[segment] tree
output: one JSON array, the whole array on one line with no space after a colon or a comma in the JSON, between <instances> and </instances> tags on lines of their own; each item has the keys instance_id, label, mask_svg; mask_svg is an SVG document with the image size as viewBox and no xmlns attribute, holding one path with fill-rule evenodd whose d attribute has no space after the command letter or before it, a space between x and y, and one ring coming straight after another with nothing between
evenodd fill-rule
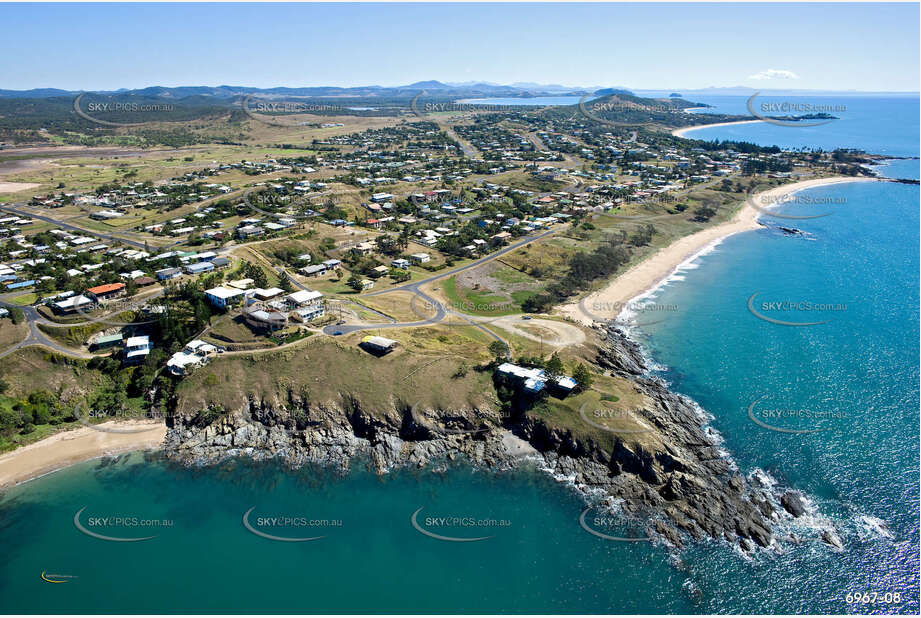
<instances>
[{"instance_id":1,"label":"tree","mask_svg":"<svg viewBox=\"0 0 921 618\"><path fill-rule=\"evenodd\" d=\"M23 311L17 307L10 307L9 310L11 320L13 324L20 324L25 318Z\"/></svg>"},{"instance_id":2,"label":"tree","mask_svg":"<svg viewBox=\"0 0 921 618\"><path fill-rule=\"evenodd\" d=\"M488 348L490 353L494 358L497 363L505 359L507 354L507 347L505 343L501 341L495 340L490 343Z\"/></svg>"},{"instance_id":3,"label":"tree","mask_svg":"<svg viewBox=\"0 0 921 618\"><path fill-rule=\"evenodd\" d=\"M706 222L716 214L716 210L711 207L706 205L703 205L694 211L694 216L693 220L699 222Z\"/></svg>"},{"instance_id":4,"label":"tree","mask_svg":"<svg viewBox=\"0 0 921 618\"><path fill-rule=\"evenodd\" d=\"M630 238L630 244L637 247L648 245L650 243L655 232L655 228L651 224L647 224L636 231Z\"/></svg>"},{"instance_id":5,"label":"tree","mask_svg":"<svg viewBox=\"0 0 921 618\"><path fill-rule=\"evenodd\" d=\"M554 352L546 364L546 370L552 378L557 378L563 374L564 369L563 364L557 353Z\"/></svg>"},{"instance_id":6,"label":"tree","mask_svg":"<svg viewBox=\"0 0 921 618\"><path fill-rule=\"evenodd\" d=\"M247 261L244 261L242 267L243 272L245 277L253 280L255 287L264 288L268 287L268 280L264 271L257 266Z\"/></svg>"},{"instance_id":7,"label":"tree","mask_svg":"<svg viewBox=\"0 0 921 618\"><path fill-rule=\"evenodd\" d=\"M353 272L347 281L347 285L356 292L360 292L362 289L362 280L360 276Z\"/></svg>"},{"instance_id":8,"label":"tree","mask_svg":"<svg viewBox=\"0 0 921 618\"><path fill-rule=\"evenodd\" d=\"M573 378L577 383L576 390L581 392L581 391L586 390L592 386L594 378L590 371L583 363L579 363L574 369L573 374Z\"/></svg>"}]
</instances>

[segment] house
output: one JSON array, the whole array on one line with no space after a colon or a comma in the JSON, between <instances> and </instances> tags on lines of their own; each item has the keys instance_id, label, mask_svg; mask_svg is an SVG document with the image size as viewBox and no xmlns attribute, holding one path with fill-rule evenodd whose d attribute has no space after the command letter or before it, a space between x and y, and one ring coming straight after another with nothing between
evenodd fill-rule
<instances>
[{"instance_id":1,"label":"house","mask_svg":"<svg viewBox=\"0 0 921 618\"><path fill-rule=\"evenodd\" d=\"M174 375L180 376L186 375L193 369L204 365L217 351L216 347L201 340L193 340L188 343L183 350L174 354L167 362L167 369Z\"/></svg>"},{"instance_id":2,"label":"house","mask_svg":"<svg viewBox=\"0 0 921 618\"><path fill-rule=\"evenodd\" d=\"M241 303L245 295L243 290L219 286L205 291L206 299L214 306L220 308L226 308Z\"/></svg>"},{"instance_id":3,"label":"house","mask_svg":"<svg viewBox=\"0 0 921 618\"><path fill-rule=\"evenodd\" d=\"M284 328L287 324L287 316L283 312L275 311L268 311L261 309L255 310L244 310L243 315L244 321L253 329L259 331L268 331L270 332Z\"/></svg>"},{"instance_id":4,"label":"house","mask_svg":"<svg viewBox=\"0 0 921 618\"><path fill-rule=\"evenodd\" d=\"M381 265L371 269L375 276L386 276L389 272L389 268L385 265Z\"/></svg>"},{"instance_id":5,"label":"house","mask_svg":"<svg viewBox=\"0 0 921 618\"><path fill-rule=\"evenodd\" d=\"M317 291L301 290L287 295L286 300L291 307L301 308L320 305L322 306L323 293Z\"/></svg>"},{"instance_id":6,"label":"house","mask_svg":"<svg viewBox=\"0 0 921 618\"><path fill-rule=\"evenodd\" d=\"M327 268L331 270L337 268L341 265L341 261L337 259L330 259L322 262Z\"/></svg>"},{"instance_id":7,"label":"house","mask_svg":"<svg viewBox=\"0 0 921 618\"><path fill-rule=\"evenodd\" d=\"M144 362L149 354L153 346L150 342L148 336L135 336L127 339L124 351L124 362L127 364L138 364Z\"/></svg>"},{"instance_id":8,"label":"house","mask_svg":"<svg viewBox=\"0 0 921 618\"><path fill-rule=\"evenodd\" d=\"M372 289L374 285L374 281L369 279L362 279L360 283L361 285L361 289L362 291L370 289Z\"/></svg>"},{"instance_id":9,"label":"house","mask_svg":"<svg viewBox=\"0 0 921 618\"><path fill-rule=\"evenodd\" d=\"M181 269L177 267L173 268L166 268L155 271L156 278L161 281L175 278L181 275Z\"/></svg>"},{"instance_id":10,"label":"house","mask_svg":"<svg viewBox=\"0 0 921 618\"><path fill-rule=\"evenodd\" d=\"M265 230L261 227L254 225L247 225L237 228L236 233L237 237L241 239L247 239L253 237L260 236L265 234Z\"/></svg>"},{"instance_id":11,"label":"house","mask_svg":"<svg viewBox=\"0 0 921 618\"><path fill-rule=\"evenodd\" d=\"M12 290L25 288L33 286L35 284L35 280L26 280L20 282L10 283L6 286L8 290Z\"/></svg>"},{"instance_id":12,"label":"house","mask_svg":"<svg viewBox=\"0 0 921 618\"><path fill-rule=\"evenodd\" d=\"M563 375L552 378L544 369L523 367L506 362L500 365L496 370L499 375L531 394L540 393L549 383L564 394L567 394L577 387L577 382L570 377Z\"/></svg>"},{"instance_id":13,"label":"house","mask_svg":"<svg viewBox=\"0 0 921 618\"><path fill-rule=\"evenodd\" d=\"M361 242L351 248L351 252L362 256L366 255L370 255L374 250L374 244L367 242Z\"/></svg>"},{"instance_id":14,"label":"house","mask_svg":"<svg viewBox=\"0 0 921 618\"><path fill-rule=\"evenodd\" d=\"M388 193L375 193L370 198L372 202L378 203L392 201L394 196Z\"/></svg>"},{"instance_id":15,"label":"house","mask_svg":"<svg viewBox=\"0 0 921 618\"><path fill-rule=\"evenodd\" d=\"M123 213L118 212L109 210L104 210L92 213L88 216L92 219L97 220L107 220L122 217Z\"/></svg>"},{"instance_id":16,"label":"house","mask_svg":"<svg viewBox=\"0 0 921 618\"><path fill-rule=\"evenodd\" d=\"M321 304L315 304L302 307L293 310L291 314L291 318L296 321L305 323L316 319L325 315L325 307Z\"/></svg>"},{"instance_id":17,"label":"house","mask_svg":"<svg viewBox=\"0 0 921 618\"><path fill-rule=\"evenodd\" d=\"M101 337L96 340L90 347L92 351L96 351L106 349L121 344L123 341L123 336L120 332L115 334Z\"/></svg>"},{"instance_id":18,"label":"house","mask_svg":"<svg viewBox=\"0 0 921 618\"><path fill-rule=\"evenodd\" d=\"M72 296L63 300L52 303L52 307L56 312L64 314L76 312L93 304L92 300L86 296L82 295L75 296Z\"/></svg>"},{"instance_id":19,"label":"house","mask_svg":"<svg viewBox=\"0 0 921 618\"><path fill-rule=\"evenodd\" d=\"M157 281L153 278L146 276L142 276L133 280L135 284L139 287L143 287L155 284Z\"/></svg>"},{"instance_id":20,"label":"house","mask_svg":"<svg viewBox=\"0 0 921 618\"><path fill-rule=\"evenodd\" d=\"M253 293L253 296L259 300L269 300L285 292L282 289L275 287L266 289L256 288Z\"/></svg>"},{"instance_id":21,"label":"house","mask_svg":"<svg viewBox=\"0 0 921 618\"><path fill-rule=\"evenodd\" d=\"M429 254L425 253L416 253L409 256L409 257L412 262L416 264L428 263L431 259Z\"/></svg>"},{"instance_id":22,"label":"house","mask_svg":"<svg viewBox=\"0 0 921 618\"><path fill-rule=\"evenodd\" d=\"M526 391L533 394L538 393L544 389L549 378L548 374L543 369L522 367L511 363L502 363L497 369L497 373L501 376L515 383Z\"/></svg>"},{"instance_id":23,"label":"house","mask_svg":"<svg viewBox=\"0 0 921 618\"><path fill-rule=\"evenodd\" d=\"M92 299L98 302L98 301L116 298L125 294L126 287L124 283L111 283L93 287L86 290L86 294Z\"/></svg>"},{"instance_id":24,"label":"house","mask_svg":"<svg viewBox=\"0 0 921 618\"><path fill-rule=\"evenodd\" d=\"M378 336L366 336L361 341L360 346L373 353L381 355L388 353L394 349L398 342L393 340Z\"/></svg>"},{"instance_id":25,"label":"house","mask_svg":"<svg viewBox=\"0 0 921 618\"><path fill-rule=\"evenodd\" d=\"M319 276L327 272L327 266L324 264L318 264L309 266L299 269L299 272L308 277L313 276Z\"/></svg>"},{"instance_id":26,"label":"house","mask_svg":"<svg viewBox=\"0 0 921 618\"><path fill-rule=\"evenodd\" d=\"M201 274L207 272L213 271L215 267L213 263L208 261L199 262L185 266L186 272L191 275L196 275Z\"/></svg>"},{"instance_id":27,"label":"house","mask_svg":"<svg viewBox=\"0 0 921 618\"><path fill-rule=\"evenodd\" d=\"M395 259L391 262L391 267L399 269L408 269L411 263L405 259L399 258Z\"/></svg>"},{"instance_id":28,"label":"house","mask_svg":"<svg viewBox=\"0 0 921 618\"><path fill-rule=\"evenodd\" d=\"M202 252L195 255L189 256L193 259L200 262L203 261L209 261L214 259L218 255L212 251L205 251L207 252Z\"/></svg>"},{"instance_id":29,"label":"house","mask_svg":"<svg viewBox=\"0 0 921 618\"><path fill-rule=\"evenodd\" d=\"M225 257L216 257L211 260L211 264L213 264L216 269L220 268L224 268L230 265L230 259Z\"/></svg>"}]
</instances>

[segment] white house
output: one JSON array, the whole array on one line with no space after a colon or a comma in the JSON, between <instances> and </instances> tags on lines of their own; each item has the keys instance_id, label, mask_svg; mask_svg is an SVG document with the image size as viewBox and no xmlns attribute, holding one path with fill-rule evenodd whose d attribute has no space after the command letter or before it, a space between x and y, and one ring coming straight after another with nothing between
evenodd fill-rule
<instances>
[{"instance_id":1,"label":"white house","mask_svg":"<svg viewBox=\"0 0 921 618\"><path fill-rule=\"evenodd\" d=\"M430 255L426 253L416 253L409 256L412 262L419 264L426 263L430 261Z\"/></svg>"},{"instance_id":2,"label":"white house","mask_svg":"<svg viewBox=\"0 0 921 618\"><path fill-rule=\"evenodd\" d=\"M286 298L290 306L300 308L311 306L322 305L323 294L317 291L301 290L287 295Z\"/></svg>"},{"instance_id":3,"label":"white house","mask_svg":"<svg viewBox=\"0 0 921 618\"><path fill-rule=\"evenodd\" d=\"M135 364L143 362L147 357L153 347L149 340L149 336L136 336L127 338L125 346L125 363L130 364Z\"/></svg>"},{"instance_id":4,"label":"white house","mask_svg":"<svg viewBox=\"0 0 921 618\"><path fill-rule=\"evenodd\" d=\"M205 291L206 299L213 305L219 308L224 308L238 304L242 301L245 295L244 291L239 289L227 288L219 286Z\"/></svg>"}]
</instances>

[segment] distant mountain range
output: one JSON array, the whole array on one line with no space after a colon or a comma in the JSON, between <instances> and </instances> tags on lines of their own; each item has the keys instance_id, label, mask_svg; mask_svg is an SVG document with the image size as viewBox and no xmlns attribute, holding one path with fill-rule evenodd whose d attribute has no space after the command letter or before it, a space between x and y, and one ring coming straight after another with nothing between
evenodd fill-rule
<instances>
[{"instance_id":1,"label":"distant mountain range","mask_svg":"<svg viewBox=\"0 0 921 618\"><path fill-rule=\"evenodd\" d=\"M139 89L123 89L108 91L93 91L102 95L135 96L149 98L170 98L179 99L194 96L228 99L248 95L301 97L411 97L423 91L433 94L456 96L510 96L515 97L568 94L581 95L594 90L585 88L572 88L556 85L545 86L537 84L502 85L479 82L451 84L431 80L395 87L387 87L376 85L353 87L321 86L311 87L284 87L262 88L223 85L214 87L206 86L185 86L171 87L155 86ZM26 90L10 90L0 89L0 97L13 98L36 98L73 97L81 92L51 88Z\"/></svg>"},{"instance_id":2,"label":"distant mountain range","mask_svg":"<svg viewBox=\"0 0 921 618\"><path fill-rule=\"evenodd\" d=\"M447 83L434 80L426 80L403 86L389 87L375 85L352 87L325 86L256 88L243 86L185 86L171 87L155 86L139 89L122 89L107 91L95 91L101 95L123 95L147 98L183 99L189 97L211 97L219 99L233 99L241 96L252 95L283 97L373 97L387 98L412 97L424 90L433 95L463 97L525 97L570 95L579 96L589 93L599 93L625 91L643 95L667 97L672 92L698 96L715 95L750 95L755 92L823 95L918 94L914 93L751 88L746 86L651 90L626 88L622 86L610 87L594 86L586 87L520 82L506 85L484 82ZM54 88L39 88L27 90L14 90L0 89L0 98L26 98L39 99L76 96L81 92Z\"/></svg>"}]
</instances>

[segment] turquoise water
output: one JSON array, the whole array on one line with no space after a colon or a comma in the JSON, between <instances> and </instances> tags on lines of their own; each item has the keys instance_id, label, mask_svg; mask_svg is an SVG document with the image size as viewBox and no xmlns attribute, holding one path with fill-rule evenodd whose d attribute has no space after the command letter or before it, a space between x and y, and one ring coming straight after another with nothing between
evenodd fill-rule
<instances>
[{"instance_id":1,"label":"turquoise water","mask_svg":"<svg viewBox=\"0 0 921 618\"><path fill-rule=\"evenodd\" d=\"M577 525L582 504L565 488L539 473L482 474L461 467L448 474L402 471L380 478L359 468L343 479L318 470L284 471L275 465L232 462L214 469L184 469L144 461L137 455L112 464L87 463L75 466L8 493L0 504L0 541L5 557L0 563L0 612L54 613L246 612L250 613L443 612L605 612L694 611L694 599L683 589L684 573L670 566L665 551L650 551L646 544L612 543L591 536ZM255 505L254 515L301 517L341 521L341 526L264 528L277 536L327 536L301 544L259 538L242 527L242 514ZM108 516L170 520L174 525L160 528L89 527L90 518ZM509 525L449 529L425 525L425 516L490 518ZM83 535L73 524L74 514L86 505L80 521L89 530L129 538L159 533L158 538L139 542L110 542ZM431 531L460 538L493 535L480 542L446 542L423 535L411 527L410 516L422 506L419 524ZM41 572L77 577L56 586L40 580Z\"/></svg>"},{"instance_id":2,"label":"turquoise water","mask_svg":"<svg viewBox=\"0 0 921 618\"><path fill-rule=\"evenodd\" d=\"M708 140L718 139L754 142L763 145L776 145L786 148L819 148L830 150L841 147L858 148L870 153L894 156L918 156L919 117L918 112L919 100L917 96L855 96L851 95L829 96L788 96L773 95L756 97L752 108L760 114L781 116L788 115L780 112L762 112L761 104L795 103L844 110L827 112L838 118L827 124L809 127L795 126L780 126L765 122L731 126L699 129L684 134L688 138ZM749 97L739 96L688 96L691 100L715 106L695 113L720 113L752 116L746 105Z\"/></svg>"},{"instance_id":3,"label":"turquoise water","mask_svg":"<svg viewBox=\"0 0 921 618\"><path fill-rule=\"evenodd\" d=\"M919 612L919 549L918 186L885 183L854 183L810 189L806 195L829 204L788 203L782 209L798 214L832 213L826 217L793 223L810 235L792 238L770 229L732 236L660 290L654 300L680 309L638 335L673 387L697 400L710 414L742 472L805 491L816 510L809 519L786 531L805 538L802 544L783 543L783 554L762 551L747 559L722 543L703 543L671 556L664 548L601 540L579 528L582 501L569 489L532 470L495 474L458 467L446 472L400 471L379 479L358 466L345 478L311 468L293 472L274 465L238 461L211 468L179 468L137 455L75 466L5 492L0 498L0 612L356 612L665 613ZM917 124L913 151L901 145L902 135L894 123L885 133L848 146L894 143L891 154L917 156ZM257 530L278 536L325 536L317 541L289 543L260 538L242 526L243 513L251 508ZM91 524L104 516L166 520L173 525L156 528ZM258 524L258 517L302 517L329 521L325 526L273 526ZM494 520L491 525L447 527L426 523L426 517L469 517ZM838 554L816 540L819 528L837 527L846 549ZM136 542L111 542L85 535L74 526L74 515L85 506L79 520L87 530L108 536L157 538ZM477 542L447 542L414 530L409 517L422 506L418 520L425 531L458 538L493 536ZM811 301L833 309L779 311L762 302ZM782 326L757 318L748 308L748 299L757 292L753 307L765 317L790 321L827 321L817 326ZM886 174L917 177L917 161L895 161ZM819 432L792 434L765 429L747 416L752 402L755 417L776 427ZM846 604L846 593L878 593L875 604ZM41 581L41 572L75 577L58 585ZM769 410L798 410L797 417L771 418ZM882 602L886 592L900 594L900 602ZM885 522L890 538L874 522ZM790 220L765 218L789 226Z\"/></svg>"},{"instance_id":4,"label":"turquoise water","mask_svg":"<svg viewBox=\"0 0 921 618\"><path fill-rule=\"evenodd\" d=\"M775 230L760 230L733 236L702 257L651 298L656 303L678 307L664 320L646 327L642 340L653 358L667 367L660 372L675 389L691 396L715 417L713 422L742 470L760 470L780 484L806 490L825 520L810 522L818 527L831 522L842 531L846 550L838 555L814 545L740 570L735 559L720 552L707 552L709 560L686 559L696 579L731 585L737 593L716 599L715 611L789 611L838 612L848 606L832 601L849 591L904 592L902 610L918 607L918 494L919 326L918 187L888 183L853 183L803 192L817 201L828 196L839 198L828 217L794 222L811 235L809 239L786 236ZM835 310L781 312L762 306L761 301L804 301L833 306ZM759 319L748 310L748 299L757 292L756 310L767 317L795 322L829 321L815 326L784 326ZM747 409L755 401L754 417L773 426L798 430L822 429L806 435L767 430L750 420ZM788 204L779 211L814 215L829 210L825 205ZM885 521L893 536L890 540L873 531L865 516ZM763 218L765 222L790 226L790 220ZM772 411L804 411L796 415L772 416ZM867 609L896 611L895 606L879 605ZM806 536L817 534L806 527L799 532Z\"/></svg>"}]
</instances>

